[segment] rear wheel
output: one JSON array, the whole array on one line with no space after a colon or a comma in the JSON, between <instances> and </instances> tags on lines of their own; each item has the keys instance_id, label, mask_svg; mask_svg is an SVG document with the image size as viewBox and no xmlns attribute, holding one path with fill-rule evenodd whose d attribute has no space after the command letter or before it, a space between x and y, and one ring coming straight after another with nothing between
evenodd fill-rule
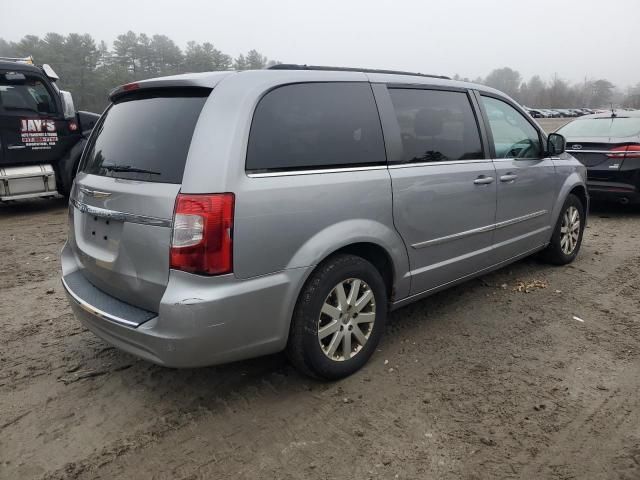
<instances>
[{"instance_id":1,"label":"rear wheel","mask_svg":"<svg viewBox=\"0 0 640 480\"><path fill-rule=\"evenodd\" d=\"M374 352L384 329L387 310L387 298L385 284L380 274L372 264L357 256L340 254L330 258L318 267L307 282L298 300L293 317L287 351L290 360L301 372L314 377L326 379L337 379L350 375L362 367Z\"/></svg>"},{"instance_id":2,"label":"rear wheel","mask_svg":"<svg viewBox=\"0 0 640 480\"><path fill-rule=\"evenodd\" d=\"M585 208L579 198L573 194L569 194L564 204L559 218L556 224L550 243L547 248L543 253L544 259L550 263L557 265L564 265L573 261L577 255L580 249L585 225Z\"/></svg>"}]
</instances>

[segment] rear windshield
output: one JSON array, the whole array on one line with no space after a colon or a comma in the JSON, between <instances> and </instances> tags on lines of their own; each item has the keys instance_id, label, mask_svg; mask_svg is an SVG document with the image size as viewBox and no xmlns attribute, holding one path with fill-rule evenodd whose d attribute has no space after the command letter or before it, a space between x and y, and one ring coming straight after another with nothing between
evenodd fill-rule
<instances>
[{"instance_id":1,"label":"rear windshield","mask_svg":"<svg viewBox=\"0 0 640 480\"><path fill-rule=\"evenodd\" d=\"M7 112L14 112L22 114L26 112L33 114L52 114L56 113L56 109L55 102L47 88L42 81L36 78L24 75L22 80L8 80L5 74L0 74L0 108Z\"/></svg>"},{"instance_id":2,"label":"rear windshield","mask_svg":"<svg viewBox=\"0 0 640 480\"><path fill-rule=\"evenodd\" d=\"M640 117L603 117L599 118L586 118L573 121L558 130L558 132L568 138L573 137L628 137L640 135Z\"/></svg>"},{"instance_id":3,"label":"rear windshield","mask_svg":"<svg viewBox=\"0 0 640 480\"><path fill-rule=\"evenodd\" d=\"M189 89L191 90L143 92L128 95L114 103L105 113L91 139L91 143L85 154L81 171L92 174L117 178L164 183L181 183L187 156L193 132L199 116L210 90L202 89Z\"/></svg>"}]
</instances>

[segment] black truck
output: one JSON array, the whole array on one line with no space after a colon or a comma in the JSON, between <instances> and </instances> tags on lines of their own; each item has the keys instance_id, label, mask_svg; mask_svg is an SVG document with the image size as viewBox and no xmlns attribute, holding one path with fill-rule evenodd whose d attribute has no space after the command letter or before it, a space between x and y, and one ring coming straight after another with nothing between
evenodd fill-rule
<instances>
[{"instance_id":1,"label":"black truck","mask_svg":"<svg viewBox=\"0 0 640 480\"><path fill-rule=\"evenodd\" d=\"M99 117L96 113L75 111L71 94L58 88L56 83L58 77L49 65L35 66L30 58L12 58L0 57L0 201L69 194L81 154L89 134Z\"/></svg>"}]
</instances>

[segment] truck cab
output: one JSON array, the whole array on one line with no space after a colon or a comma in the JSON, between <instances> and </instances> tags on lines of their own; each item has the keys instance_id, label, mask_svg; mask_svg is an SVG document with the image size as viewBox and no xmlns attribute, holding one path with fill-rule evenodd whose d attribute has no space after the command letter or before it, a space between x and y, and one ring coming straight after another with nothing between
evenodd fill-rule
<instances>
[{"instance_id":1,"label":"truck cab","mask_svg":"<svg viewBox=\"0 0 640 480\"><path fill-rule=\"evenodd\" d=\"M14 200L26 198L54 196L58 194L67 195L70 190L81 153L89 133L99 116L88 112L76 112L70 92L61 91L56 84L58 77L49 65L36 66L30 57L21 59L0 57L0 201Z\"/></svg>"}]
</instances>

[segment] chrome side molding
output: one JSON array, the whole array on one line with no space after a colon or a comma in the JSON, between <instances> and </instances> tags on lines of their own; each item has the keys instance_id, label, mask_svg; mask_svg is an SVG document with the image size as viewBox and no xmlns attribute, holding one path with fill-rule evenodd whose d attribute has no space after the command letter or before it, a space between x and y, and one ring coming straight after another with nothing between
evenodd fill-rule
<instances>
[{"instance_id":1,"label":"chrome side molding","mask_svg":"<svg viewBox=\"0 0 640 480\"><path fill-rule=\"evenodd\" d=\"M430 240L413 244L411 246L412 248L417 249L440 244L446 242L463 238L473 235L487 232L495 230L533 219L544 215L548 213L547 209L535 212L497 223L469 230L446 236L440 237Z\"/></svg>"}]
</instances>

